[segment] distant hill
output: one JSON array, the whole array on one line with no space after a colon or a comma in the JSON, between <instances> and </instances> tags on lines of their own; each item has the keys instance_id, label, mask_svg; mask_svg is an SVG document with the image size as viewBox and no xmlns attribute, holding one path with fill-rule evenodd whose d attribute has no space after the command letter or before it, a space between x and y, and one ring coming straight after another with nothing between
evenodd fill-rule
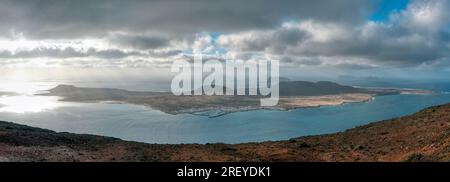
<instances>
[{"instance_id":1,"label":"distant hill","mask_svg":"<svg viewBox=\"0 0 450 182\"><path fill-rule=\"evenodd\" d=\"M154 95L165 94L161 92L150 92L130 91L121 89L107 88L92 88L78 87L71 85L59 85L54 88L47 90L50 93L38 94L41 95L49 95L47 96L56 95L64 98L64 100L120 100L125 99L130 97L147 96L152 96Z\"/></svg>"},{"instance_id":2,"label":"distant hill","mask_svg":"<svg viewBox=\"0 0 450 182\"><path fill-rule=\"evenodd\" d=\"M350 86L340 85L340 84L328 81L311 82L305 81L292 81L288 82L280 82L280 96L308 96L331 95L335 94L354 93L373 93L372 91L365 89L361 88L357 88Z\"/></svg>"},{"instance_id":3,"label":"distant hill","mask_svg":"<svg viewBox=\"0 0 450 182\"><path fill-rule=\"evenodd\" d=\"M279 83L279 88L280 96L313 96L330 95L354 93L360 93L381 95L392 94L398 94L400 91L396 89L378 89L358 88L350 86L338 84L338 83L327 81L312 82L304 81L283 81ZM57 87L50 89L48 93L39 95L54 95L64 97L64 100L121 100L133 97L142 97L164 95L173 95L169 92L133 91L120 89L108 88L90 88L78 87L71 85L58 85ZM228 87L223 87L224 92L228 92L231 91ZM248 93L248 87L245 92ZM237 94L236 90L234 94Z\"/></svg>"},{"instance_id":4,"label":"distant hill","mask_svg":"<svg viewBox=\"0 0 450 182\"><path fill-rule=\"evenodd\" d=\"M313 82L305 81L280 81L279 86L280 96L310 96L333 95L338 94L357 93L380 94L396 94L399 92L396 90L377 90L361 88L351 87L353 86L342 85L334 82L326 81ZM232 90L227 87L223 87L224 92ZM248 85L245 92L248 93ZM236 90L235 93L236 95Z\"/></svg>"}]
</instances>

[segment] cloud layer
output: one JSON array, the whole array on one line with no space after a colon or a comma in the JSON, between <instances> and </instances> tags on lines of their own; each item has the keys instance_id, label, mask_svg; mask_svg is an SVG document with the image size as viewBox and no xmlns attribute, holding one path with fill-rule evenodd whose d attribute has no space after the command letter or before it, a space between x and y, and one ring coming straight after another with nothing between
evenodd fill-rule
<instances>
[{"instance_id":1,"label":"cloud layer","mask_svg":"<svg viewBox=\"0 0 450 182\"><path fill-rule=\"evenodd\" d=\"M350 61L355 60L360 63L365 62L378 65L405 66L413 66L449 58L450 54L449 14L450 10L448 3L444 1L415 1L402 11L392 13L389 19L384 22L369 21L351 26L334 22L328 23L314 20L286 22L276 29L257 31L248 31L221 36L218 41L219 45L227 47L237 55L248 52L262 52L278 57L282 60L294 61L297 57L300 61L306 58L317 59L317 65L322 60L336 61L340 58L345 58ZM310 60L304 64L311 64ZM333 57L337 59L328 59Z\"/></svg>"},{"instance_id":2,"label":"cloud layer","mask_svg":"<svg viewBox=\"0 0 450 182\"><path fill-rule=\"evenodd\" d=\"M202 53L221 59L231 58L238 59L251 59L257 57L263 57L282 60L282 65L293 67L333 67L339 69L359 70L392 67L412 67L428 69L448 69L450 58L450 4L444 0L411 0L405 8L388 12L387 20L373 20L369 17L376 9L381 0L373 1L350 0L336 1L317 0L313 1L258 1L254 0L238 1L221 0L212 2L203 0L180 1L121 1L117 0L97 1L40 0L32 1L7 1L0 2L0 60L3 66L32 65L55 66L77 66L146 67L168 66L176 59L189 59L189 54Z\"/></svg>"}]
</instances>

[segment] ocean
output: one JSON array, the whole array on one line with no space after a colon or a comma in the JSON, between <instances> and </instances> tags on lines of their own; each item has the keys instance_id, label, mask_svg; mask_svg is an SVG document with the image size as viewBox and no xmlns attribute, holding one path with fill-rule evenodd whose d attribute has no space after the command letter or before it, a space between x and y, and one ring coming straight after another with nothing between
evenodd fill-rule
<instances>
[{"instance_id":1,"label":"ocean","mask_svg":"<svg viewBox=\"0 0 450 182\"><path fill-rule=\"evenodd\" d=\"M450 94L446 92L440 92L430 95L400 95L378 96L372 101L365 103L354 103L335 106L330 106L315 108L306 108L287 111L261 110L232 113L223 116L212 118L202 116L187 114L172 115L138 105L110 103L80 103L60 102L57 97L34 96L34 93L51 88L60 83L54 82L34 82L27 85L12 83L0 85L1 91L20 91L18 95L3 95L0 99L0 120L7 121L64 132L101 135L115 137L126 140L150 143L177 144L182 143L234 143L282 140L300 136L314 135L338 132L372 122L389 119L414 113L424 108L435 105L450 103ZM76 85L84 85L81 83L72 83Z\"/></svg>"}]
</instances>

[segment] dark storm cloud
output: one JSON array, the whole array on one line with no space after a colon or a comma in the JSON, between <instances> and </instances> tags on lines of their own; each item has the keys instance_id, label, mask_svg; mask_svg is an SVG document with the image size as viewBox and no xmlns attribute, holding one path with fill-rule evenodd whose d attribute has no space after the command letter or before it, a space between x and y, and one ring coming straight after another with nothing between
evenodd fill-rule
<instances>
[{"instance_id":1,"label":"dark storm cloud","mask_svg":"<svg viewBox=\"0 0 450 182\"><path fill-rule=\"evenodd\" d=\"M169 44L169 40L165 38L156 36L152 36L126 35L114 35L110 40L111 43L120 45L120 46L133 48L138 49L143 49L143 50L147 49L151 49L163 47L168 45Z\"/></svg>"},{"instance_id":2,"label":"dark storm cloud","mask_svg":"<svg viewBox=\"0 0 450 182\"><path fill-rule=\"evenodd\" d=\"M177 55L183 52L182 50L170 50L156 51L150 50L148 54L150 55L148 56L160 58L165 58Z\"/></svg>"},{"instance_id":3,"label":"dark storm cloud","mask_svg":"<svg viewBox=\"0 0 450 182\"><path fill-rule=\"evenodd\" d=\"M389 36L385 37L381 36L375 36L368 38L362 38L360 32L354 32L351 38L327 42L311 43L304 43L307 45L300 49L292 49L283 53L308 56L318 56L318 55L331 57L334 56L360 57L370 59L382 63L405 65L416 65L424 62L436 60L446 56L450 56L449 49L446 45L448 42L439 39L426 37L421 37L416 34L409 34L397 37L395 36Z\"/></svg>"},{"instance_id":4,"label":"dark storm cloud","mask_svg":"<svg viewBox=\"0 0 450 182\"><path fill-rule=\"evenodd\" d=\"M243 51L266 51L266 52L282 54L285 49L290 46L295 46L300 43L306 40L310 36L308 32L300 29L292 28L281 27L276 29L272 31L255 31L245 32L242 34L232 34L229 36L227 35L219 37L218 43L220 46L224 46L228 47L232 49L237 49Z\"/></svg>"},{"instance_id":5,"label":"dark storm cloud","mask_svg":"<svg viewBox=\"0 0 450 182\"><path fill-rule=\"evenodd\" d=\"M288 45L295 45L299 42L303 40L308 36L307 33L298 29L281 29L281 30L276 32L274 36L275 36L275 40L279 41L281 44Z\"/></svg>"},{"instance_id":6,"label":"dark storm cloud","mask_svg":"<svg viewBox=\"0 0 450 182\"><path fill-rule=\"evenodd\" d=\"M17 1L7 0L0 3L0 14L1 28L4 33L12 29L19 32L23 32L27 37L39 39L50 38L68 38L92 36L101 36L112 31L127 31L131 32L152 31L167 33L174 35L189 34L201 31L226 32L249 29L260 29L271 28L278 25L282 19L316 19L321 21L348 22L362 21L372 7L370 1L351 0L331 1L320 0L308 1L288 0L290 1L256 0L237 1L223 0L214 1L204 0L194 0L190 1L180 0L169 1L163 0L146 1L142 0L131 1L123 0L98 0L94 1L82 0L31 0Z\"/></svg>"},{"instance_id":7,"label":"dark storm cloud","mask_svg":"<svg viewBox=\"0 0 450 182\"><path fill-rule=\"evenodd\" d=\"M63 58L80 57L84 57L87 55L86 54L75 50L75 49L69 47L69 48L60 49L56 48L37 48L30 50L23 50L12 53L9 51L5 50L1 52L0 53L0 58L16 59L17 58L35 58L44 57Z\"/></svg>"},{"instance_id":8,"label":"dark storm cloud","mask_svg":"<svg viewBox=\"0 0 450 182\"><path fill-rule=\"evenodd\" d=\"M297 66L334 66L345 69L368 69L379 66L393 67L416 66L425 66L429 67L447 65L450 57L450 4L445 0L411 0L406 8L388 13L387 20L373 21L368 18L379 0L342 0L338 1L322 0L286 0L282 1L270 0L215 0L155 0L151 1L137 0L133 1L117 0L26 0L20 1L0 0L0 44L5 46L0 51L0 59L22 59L39 57L60 58L80 58L91 57L101 59L109 65L115 63L123 65L129 62L130 66L143 65L136 62L135 56L147 63L166 64L180 57L186 59L182 54L191 52L218 53L221 58L228 56L239 59L250 59L256 55L278 58L284 63ZM10 50L7 43L1 43L2 36L11 42L23 38L28 41L36 41L31 44L23 43L24 49ZM58 47L59 43L48 42L90 40ZM33 45L40 45L41 41L51 46L33 47ZM108 59L118 59L114 63Z\"/></svg>"},{"instance_id":9,"label":"dark storm cloud","mask_svg":"<svg viewBox=\"0 0 450 182\"><path fill-rule=\"evenodd\" d=\"M71 47L70 47L60 49L58 48L37 48L29 50L23 50L13 53L9 51L5 50L0 52L0 59L13 59L36 58L62 58L60 59L69 58L78 58L89 57L109 59L116 59L125 58L131 56L143 56L143 54L136 52L127 52L115 49L99 50L94 49L96 48L91 48L86 51L81 50L77 50Z\"/></svg>"},{"instance_id":10,"label":"dark storm cloud","mask_svg":"<svg viewBox=\"0 0 450 182\"><path fill-rule=\"evenodd\" d=\"M346 58L351 59L369 60L374 64L399 67L406 66L416 66L424 64L433 65L429 62L446 60L450 55L450 32L448 28L450 24L450 4L445 1L437 0L433 1L417 0L412 2L405 10L391 14L391 18L383 22L368 21L360 24L348 25L337 22L307 21L297 21L291 22L270 31L248 31L220 36L219 44L230 49L235 52L260 51L273 55L293 57L297 56L310 57ZM360 65L353 67L347 65L346 67L355 69L365 67ZM284 61L292 62L291 58ZM337 59L329 59L336 62Z\"/></svg>"},{"instance_id":11,"label":"dark storm cloud","mask_svg":"<svg viewBox=\"0 0 450 182\"><path fill-rule=\"evenodd\" d=\"M319 58L315 57L306 57L301 58L292 56L282 56L280 60L281 61L285 63L287 63L293 65L310 66L315 66L320 65L324 62Z\"/></svg>"}]
</instances>

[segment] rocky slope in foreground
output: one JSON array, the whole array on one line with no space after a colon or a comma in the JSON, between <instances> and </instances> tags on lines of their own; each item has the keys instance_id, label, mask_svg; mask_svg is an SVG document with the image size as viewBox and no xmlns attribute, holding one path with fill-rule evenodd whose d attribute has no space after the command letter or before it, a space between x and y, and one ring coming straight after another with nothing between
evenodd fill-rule
<instances>
[{"instance_id":1,"label":"rocky slope in foreground","mask_svg":"<svg viewBox=\"0 0 450 182\"><path fill-rule=\"evenodd\" d=\"M59 133L48 130L30 127L7 122L0 122L0 161L450 161L450 104L433 107L423 110L413 115L390 120L382 121L362 126L339 133L316 136L302 137L284 141L238 144L234 145L222 144L210 144L204 145L196 144L174 145L149 144L125 141L114 138L90 135L83 135L67 133Z\"/></svg>"}]
</instances>

